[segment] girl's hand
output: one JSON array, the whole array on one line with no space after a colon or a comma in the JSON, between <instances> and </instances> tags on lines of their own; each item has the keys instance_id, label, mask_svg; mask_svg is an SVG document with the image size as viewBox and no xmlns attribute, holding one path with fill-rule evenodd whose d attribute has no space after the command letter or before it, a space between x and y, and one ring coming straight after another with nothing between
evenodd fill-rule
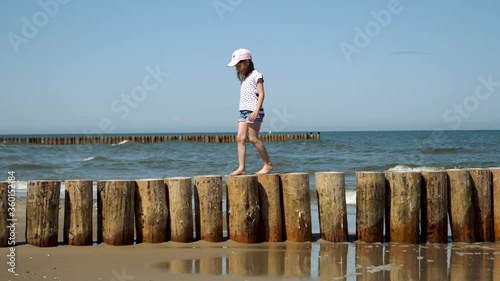
<instances>
[{"instance_id":1,"label":"girl's hand","mask_svg":"<svg viewBox=\"0 0 500 281\"><path fill-rule=\"evenodd\" d=\"M255 110L248 118L248 120L252 122L257 118L258 114L257 110L256 112Z\"/></svg>"}]
</instances>

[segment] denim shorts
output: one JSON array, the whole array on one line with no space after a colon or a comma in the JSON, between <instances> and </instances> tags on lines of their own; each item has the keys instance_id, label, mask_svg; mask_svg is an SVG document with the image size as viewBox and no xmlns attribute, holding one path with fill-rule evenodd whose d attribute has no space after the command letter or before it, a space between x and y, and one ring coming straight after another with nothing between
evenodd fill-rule
<instances>
[{"instance_id":1,"label":"denim shorts","mask_svg":"<svg viewBox=\"0 0 500 281\"><path fill-rule=\"evenodd\" d=\"M248 120L248 118L252 113L254 111L244 110L240 110L240 113L239 122L256 123L260 123L262 122L265 115L264 113L259 113L255 120L252 122Z\"/></svg>"}]
</instances>

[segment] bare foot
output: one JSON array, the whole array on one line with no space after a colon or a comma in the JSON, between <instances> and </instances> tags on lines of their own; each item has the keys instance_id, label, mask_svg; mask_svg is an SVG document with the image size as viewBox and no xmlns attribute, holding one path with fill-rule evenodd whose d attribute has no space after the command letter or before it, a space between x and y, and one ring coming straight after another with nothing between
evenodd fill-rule
<instances>
[{"instance_id":1,"label":"bare foot","mask_svg":"<svg viewBox=\"0 0 500 281\"><path fill-rule=\"evenodd\" d=\"M230 174L228 175L230 176L241 175L245 175L246 173L245 169L241 169L239 168Z\"/></svg>"},{"instance_id":2,"label":"bare foot","mask_svg":"<svg viewBox=\"0 0 500 281\"><path fill-rule=\"evenodd\" d=\"M260 171L256 172L257 175L262 174L266 174L270 172L274 167L272 164L273 163L268 163L270 164L265 164L263 168Z\"/></svg>"}]
</instances>

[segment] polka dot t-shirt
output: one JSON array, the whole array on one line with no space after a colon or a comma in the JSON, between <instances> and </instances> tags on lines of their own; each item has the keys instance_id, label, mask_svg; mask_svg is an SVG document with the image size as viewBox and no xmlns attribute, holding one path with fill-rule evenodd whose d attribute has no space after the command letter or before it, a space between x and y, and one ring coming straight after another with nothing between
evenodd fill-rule
<instances>
[{"instance_id":1,"label":"polka dot t-shirt","mask_svg":"<svg viewBox=\"0 0 500 281\"><path fill-rule=\"evenodd\" d=\"M239 110L245 110L254 111L256 108L259 94L257 88L257 82L259 79L263 79L263 75L256 70L254 70L241 84L240 93L240 97ZM264 107L260 107L259 113L264 113Z\"/></svg>"}]
</instances>

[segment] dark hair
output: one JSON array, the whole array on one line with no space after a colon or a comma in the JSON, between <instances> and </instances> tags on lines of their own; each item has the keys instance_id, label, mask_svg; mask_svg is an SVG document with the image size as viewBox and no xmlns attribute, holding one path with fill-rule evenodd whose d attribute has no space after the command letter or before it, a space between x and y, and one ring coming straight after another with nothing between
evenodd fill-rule
<instances>
[{"instance_id":1,"label":"dark hair","mask_svg":"<svg viewBox=\"0 0 500 281\"><path fill-rule=\"evenodd\" d=\"M248 61L248 65L246 69L245 69L243 74L239 74L241 73L237 72L237 77L241 82L245 80L255 69L253 62L250 58L249 60L244 60L240 62L243 62Z\"/></svg>"}]
</instances>

